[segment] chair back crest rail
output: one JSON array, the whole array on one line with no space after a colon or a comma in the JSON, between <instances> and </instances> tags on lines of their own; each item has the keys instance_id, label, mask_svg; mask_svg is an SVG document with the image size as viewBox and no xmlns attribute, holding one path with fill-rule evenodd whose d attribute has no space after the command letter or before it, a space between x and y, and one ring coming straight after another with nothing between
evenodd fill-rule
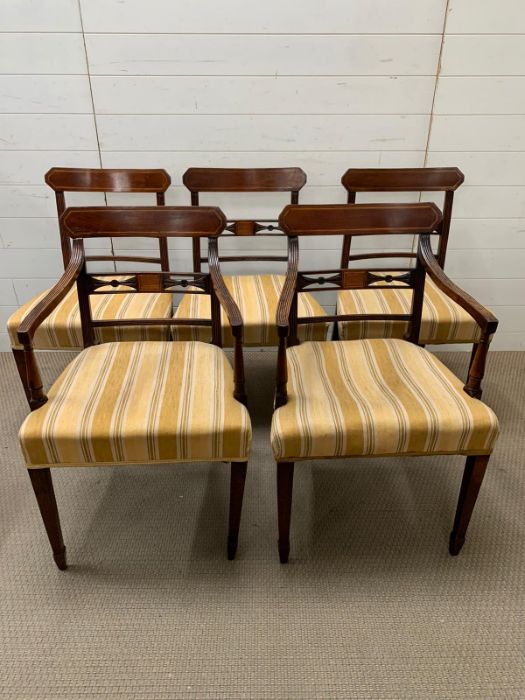
<instances>
[{"instance_id":1,"label":"chair back crest rail","mask_svg":"<svg viewBox=\"0 0 525 700\"><path fill-rule=\"evenodd\" d=\"M72 241L70 261L61 280L24 320L17 331L27 357L26 366L31 368L32 407L36 408L46 400L32 350L32 338L39 324L58 304L76 281L77 287L84 345L88 347L94 343L94 327L108 327L177 325L208 326L212 328L212 343L221 347L220 306L224 308L230 322L234 339L234 366L235 398L246 403L242 347L243 324L241 315L222 278L219 265L218 240L227 222L221 210L215 207L109 207L75 207L66 209L61 218L61 227L67 237ZM84 253L84 240L107 237L153 237L165 240L171 237L207 238L209 249L209 272L185 272L166 270L151 272L134 271L113 273L86 271L88 259ZM193 319L137 318L93 320L89 296L129 293L130 289L138 293L162 292L166 293L205 294L211 297L211 318Z\"/></svg>"},{"instance_id":2,"label":"chair back crest rail","mask_svg":"<svg viewBox=\"0 0 525 700\"><path fill-rule=\"evenodd\" d=\"M457 167L445 167L441 168L371 168L351 169L347 170L340 180L347 191L347 200L349 204L355 203L357 194L361 192L444 192L443 215L439 231L440 235L437 256L439 264L444 268L451 220L454 192L464 181L464 174ZM349 261L377 257L372 254L351 255L352 235L344 236L341 261L341 267L347 267ZM380 257L393 257L414 258L417 254L406 252L386 252Z\"/></svg>"},{"instance_id":3,"label":"chair back crest rail","mask_svg":"<svg viewBox=\"0 0 525 700\"><path fill-rule=\"evenodd\" d=\"M315 318L297 317L297 295L303 291L316 292L351 289L369 289L384 281L390 289L413 289L410 314L335 314L324 317L326 321L377 320L396 320L409 322L405 340L418 343L423 305L425 277L427 273L460 304L472 314L482 329L482 335L465 389L470 395L478 395L490 339L497 326L497 320L472 298L449 281L432 252L431 237L438 234L443 215L434 203L408 204L299 205L285 207L278 221L288 238L288 269L277 311L277 324L279 334L276 407L286 403L287 366L285 347L298 344L297 325L315 322ZM375 236L400 235L409 232L418 236L419 243L413 268L390 268L384 272L374 269L348 269L346 265L339 269L300 271L299 266L299 237L314 235Z\"/></svg>"},{"instance_id":4,"label":"chair back crest rail","mask_svg":"<svg viewBox=\"0 0 525 700\"><path fill-rule=\"evenodd\" d=\"M45 176L45 182L54 190L59 220L66 209L65 192L139 193L151 193L156 195L156 202L159 207L165 205L165 193L171 183L171 179L168 173L163 169L114 169L64 168L56 167L50 169ZM168 246L166 238L159 238L159 257L115 256L90 256L86 259L102 261L125 260L141 262L152 262L160 265L162 270L169 270ZM65 269L71 254L71 247L69 239L59 225L63 260Z\"/></svg>"},{"instance_id":5,"label":"chair back crest rail","mask_svg":"<svg viewBox=\"0 0 525 700\"><path fill-rule=\"evenodd\" d=\"M299 200L299 192L306 183L306 175L302 169L295 167L287 168L190 168L183 174L183 184L190 190L192 206L199 206L199 196L201 192L243 193L258 192L290 192L291 204L297 204ZM243 237L256 236L273 236L283 234L276 220L265 219L260 221L237 219L229 221L225 230L235 236ZM243 262L258 261L286 262L286 256L258 254L254 255L221 255L220 260L224 262ZM202 263L207 263L207 258L201 255L199 240L193 240L193 262L195 270L200 270Z\"/></svg>"}]
</instances>

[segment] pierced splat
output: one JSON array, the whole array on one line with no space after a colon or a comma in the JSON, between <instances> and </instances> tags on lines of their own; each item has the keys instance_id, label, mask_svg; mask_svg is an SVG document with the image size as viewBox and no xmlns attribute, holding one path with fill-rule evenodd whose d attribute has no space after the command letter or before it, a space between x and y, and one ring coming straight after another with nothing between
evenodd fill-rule
<instances>
[{"instance_id":1,"label":"pierced splat","mask_svg":"<svg viewBox=\"0 0 525 700\"><path fill-rule=\"evenodd\" d=\"M103 294L112 293L112 289L117 293L127 291L128 293L130 288L138 291L136 274L114 277L87 274L85 279L86 291L91 294ZM119 290L118 287L125 287L125 290Z\"/></svg>"},{"instance_id":2,"label":"pierced splat","mask_svg":"<svg viewBox=\"0 0 525 700\"><path fill-rule=\"evenodd\" d=\"M299 273L298 278L298 287L301 291L314 285L318 285L322 287L329 284L336 285L337 287L341 287L341 274L338 272L335 274L326 273L315 273L309 274Z\"/></svg>"},{"instance_id":3,"label":"pierced splat","mask_svg":"<svg viewBox=\"0 0 525 700\"><path fill-rule=\"evenodd\" d=\"M382 274L377 271L368 273L368 283L366 286L380 282L385 282L389 284L396 283L392 288L401 288L404 286L409 287L413 286L414 270L408 270L401 274L391 274L393 273Z\"/></svg>"},{"instance_id":4,"label":"pierced splat","mask_svg":"<svg viewBox=\"0 0 525 700\"><path fill-rule=\"evenodd\" d=\"M187 293L202 293L196 291L195 288L201 289L203 293L209 293L210 283L210 277L208 273L193 274L189 273L183 277L172 274L166 276L164 283L164 291L177 291L177 286L185 289Z\"/></svg>"},{"instance_id":5,"label":"pierced splat","mask_svg":"<svg viewBox=\"0 0 525 700\"><path fill-rule=\"evenodd\" d=\"M328 289L326 285L333 285L330 289L334 288L343 289L363 289L382 282L390 284L389 288L396 289L410 288L414 286L414 270L401 270L389 271L383 274L360 269L344 269L337 271L327 271L306 273L298 272L298 289L302 291L315 285L324 289Z\"/></svg>"},{"instance_id":6,"label":"pierced splat","mask_svg":"<svg viewBox=\"0 0 525 700\"><path fill-rule=\"evenodd\" d=\"M171 272L160 272L156 273L140 272L138 273L120 275L114 278L91 275L86 276L87 291L91 294L116 294L128 292L131 288L138 292L145 293L150 292L157 293L177 291L177 287L184 289L189 293L209 293L210 283L210 277L208 273L186 273L178 274Z\"/></svg>"}]
</instances>

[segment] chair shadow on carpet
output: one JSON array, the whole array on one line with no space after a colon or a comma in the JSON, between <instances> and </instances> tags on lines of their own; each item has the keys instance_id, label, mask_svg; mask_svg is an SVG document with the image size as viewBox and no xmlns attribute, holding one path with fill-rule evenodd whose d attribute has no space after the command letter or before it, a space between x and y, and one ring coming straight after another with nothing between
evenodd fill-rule
<instances>
[{"instance_id":1,"label":"chair shadow on carpet","mask_svg":"<svg viewBox=\"0 0 525 700\"><path fill-rule=\"evenodd\" d=\"M354 556L380 556L396 550L417 565L418 547L423 549L426 557L430 548L448 557L448 538L452 525L463 465L463 459L454 457L425 459L415 457L406 459L383 459L339 460L321 465L313 464L311 480L310 531L308 536L312 555L319 559L350 558Z\"/></svg>"},{"instance_id":2,"label":"chair shadow on carpet","mask_svg":"<svg viewBox=\"0 0 525 700\"><path fill-rule=\"evenodd\" d=\"M276 576L293 577L300 571L324 571L327 577L346 571L358 576L368 571L373 561L376 570L398 571L400 575L431 575L436 567L461 566L461 561L449 556L447 544L460 480L461 462L445 466L439 457L434 463L406 465L368 462L298 465L294 501L291 560L288 566L279 565L276 546L277 532L273 474L268 474L267 508L247 508L241 526L240 543L236 562L226 560L226 538L230 468L226 464L133 468L88 474L72 495L68 486L60 489L60 497L85 501L91 497L96 498L96 506L73 523L69 516L63 524L72 570L99 578L116 575L147 581L169 580L171 586L186 588L189 581L198 581L205 571L208 579L231 580L241 578L246 566L262 558ZM490 499L482 499L483 518L473 518L471 534L472 548L466 546L464 556L490 561L495 538L484 532L493 522ZM259 496L253 492L245 494L251 502ZM254 488L248 479L247 491Z\"/></svg>"}]
</instances>

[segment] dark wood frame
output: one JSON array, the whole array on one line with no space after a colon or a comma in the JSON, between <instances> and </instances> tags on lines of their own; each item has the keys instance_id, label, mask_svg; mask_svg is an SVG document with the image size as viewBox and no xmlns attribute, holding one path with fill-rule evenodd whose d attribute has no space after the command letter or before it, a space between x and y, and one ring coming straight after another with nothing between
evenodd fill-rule
<instances>
[{"instance_id":1,"label":"dark wood frame","mask_svg":"<svg viewBox=\"0 0 525 700\"><path fill-rule=\"evenodd\" d=\"M295 167L286 168L190 168L183 174L183 183L190 192L192 206L199 206L199 194L209 192L232 192L237 193L260 192L289 192L292 204L299 203L299 192L306 183L307 177L302 169ZM261 222L254 220L229 219L226 229L231 235L244 236L268 236L283 235L276 220L265 219ZM221 256L221 262L268 261L286 262L286 256L255 255L251 256ZM201 255L199 240L193 240L193 266L195 271L200 271L202 263L208 262L207 258Z\"/></svg>"},{"instance_id":2,"label":"dark wood frame","mask_svg":"<svg viewBox=\"0 0 525 700\"><path fill-rule=\"evenodd\" d=\"M348 169L341 178L341 182L347 191L347 203L352 204L356 203L357 192L423 192L436 191L445 192L442 219L437 230L440 234L437 258L440 265L444 268L451 221L454 193L464 181L464 174L456 167L447 168L372 168ZM344 236L341 260L341 268L347 267L350 260L366 259L362 256L354 256L350 254L352 235ZM382 253L381 257L395 257L416 258L416 253Z\"/></svg>"},{"instance_id":3,"label":"dark wood frame","mask_svg":"<svg viewBox=\"0 0 525 700\"><path fill-rule=\"evenodd\" d=\"M342 177L341 182L347 191L347 202L351 204L356 202L357 192L444 192L443 215L442 220L437 231L440 235L436 257L439 265L444 269L448 243L454 198L454 194L464 181L464 174L456 167L438 167L434 168L372 168L348 169ZM379 254L351 255L352 236L344 236L341 257L341 267L347 267L350 261L369 259L376 257L416 259L417 253L383 251ZM476 355L477 343L473 343L471 363ZM338 336L338 327L334 324L334 335Z\"/></svg>"},{"instance_id":4,"label":"dark wood frame","mask_svg":"<svg viewBox=\"0 0 525 700\"><path fill-rule=\"evenodd\" d=\"M165 193L171 183L170 175L163 169L102 169L53 167L45 175L45 182L55 193L57 212L59 219L59 230L64 269L67 269L72 253L70 240L62 228L61 217L66 209L65 192L78 192L89 193L93 192L112 193L151 193L156 195L157 206L165 206ZM160 264L162 270L169 270L168 246L166 238L159 238L159 257L144 257L111 255L107 256L86 256L86 261L136 261ZM11 348L28 402L30 398L30 388L26 380L24 353L20 348Z\"/></svg>"},{"instance_id":5,"label":"dark wood frame","mask_svg":"<svg viewBox=\"0 0 525 700\"><path fill-rule=\"evenodd\" d=\"M104 193L151 193L156 195L156 203L160 206L165 205L165 194L171 183L171 178L165 169L109 169L69 168L53 167L45 175L45 183L54 190L59 220L66 209L65 192ZM169 270L169 262L167 242L165 238L159 238L159 257L150 260L161 265L162 270ZM71 243L60 225L59 229L64 266L66 269L71 253ZM121 260L120 256L87 256L86 260Z\"/></svg>"},{"instance_id":6,"label":"dark wood frame","mask_svg":"<svg viewBox=\"0 0 525 700\"><path fill-rule=\"evenodd\" d=\"M482 381L489 344L498 326L498 320L475 300L449 280L432 251L431 236L440 235L441 211L433 204L427 203L411 204L371 204L286 206L279 219L281 227L288 237L288 271L278 307L277 320L279 339L276 383L275 408L287 404L287 347L298 344L297 325L313 322L307 317L297 318L297 295L305 290L326 291L337 289L365 289L382 277L380 272L367 269L348 269L300 271L298 266L299 254L299 237L310 235L389 235L410 232L419 237L415 268L395 270L393 275L385 273L385 280L394 282L391 288L413 288L412 307L409 315L335 315L327 318L334 321L361 319L374 320L393 319L409 321L409 328L405 340L418 344L426 273L432 278L436 285L473 316L481 329L481 338L475 351L464 390L469 396L480 398ZM489 459L489 455L468 455L449 547L450 554L458 554L463 544L470 519ZM279 528L279 556L282 563L287 563L290 549L289 539L294 463L289 461L279 461L277 465L278 518Z\"/></svg>"},{"instance_id":7,"label":"dark wood frame","mask_svg":"<svg viewBox=\"0 0 525 700\"><path fill-rule=\"evenodd\" d=\"M188 293L207 294L211 297L211 319L192 319L190 324L209 325L212 329L212 343L221 348L220 306L224 308L230 322L234 339L234 397L243 404L247 402L242 348L243 326L241 315L224 282L219 265L218 238L226 226L226 220L220 209L213 207L155 207L83 207L66 209L61 218L61 229L72 243L70 257L64 273L60 280L23 320L18 329L18 339L23 346L20 368L27 379L29 407L35 411L47 401L32 342L36 329L66 295L73 285L77 283L84 341L87 347L93 344L93 329L98 326L111 325L180 325L186 322L175 319L130 319L115 321L92 321L88 296L95 294L123 294L119 287L133 288L137 292L174 292L183 289ZM153 237L165 239L173 237L208 238L209 252L209 272L178 273L173 271L120 273L112 278L108 273L87 273L83 240L106 236L119 237ZM29 473L57 566L61 569L66 569L65 550L50 469L29 469ZM231 462L229 525L227 545L228 558L233 559L236 553L247 462Z\"/></svg>"}]
</instances>

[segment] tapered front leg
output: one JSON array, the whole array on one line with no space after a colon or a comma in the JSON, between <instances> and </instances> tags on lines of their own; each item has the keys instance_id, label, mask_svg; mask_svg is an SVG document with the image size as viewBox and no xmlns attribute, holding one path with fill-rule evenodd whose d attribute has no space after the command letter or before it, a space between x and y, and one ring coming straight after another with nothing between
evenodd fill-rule
<instances>
[{"instance_id":1,"label":"tapered front leg","mask_svg":"<svg viewBox=\"0 0 525 700\"><path fill-rule=\"evenodd\" d=\"M238 463L234 461L231 465L230 494L229 519L229 525L227 545L227 554L229 560L234 560L237 548L243 498L247 468L247 462Z\"/></svg>"},{"instance_id":2,"label":"tapered front leg","mask_svg":"<svg viewBox=\"0 0 525 700\"><path fill-rule=\"evenodd\" d=\"M449 551L451 555L458 555L465 541L466 533L490 457L488 454L484 456L467 456L458 502L454 524L452 532L450 536Z\"/></svg>"},{"instance_id":3,"label":"tapered front leg","mask_svg":"<svg viewBox=\"0 0 525 700\"><path fill-rule=\"evenodd\" d=\"M277 462L277 486L278 508L278 523L279 537L278 544L280 563L287 563L289 558L290 544L289 538L290 532L291 512L293 488L294 463L286 462Z\"/></svg>"},{"instance_id":4,"label":"tapered front leg","mask_svg":"<svg viewBox=\"0 0 525 700\"><path fill-rule=\"evenodd\" d=\"M63 540L56 500L49 467L44 469L29 469L29 474L33 488L48 537L52 548L54 560L59 569L64 570L67 568L66 557L66 552Z\"/></svg>"}]
</instances>

